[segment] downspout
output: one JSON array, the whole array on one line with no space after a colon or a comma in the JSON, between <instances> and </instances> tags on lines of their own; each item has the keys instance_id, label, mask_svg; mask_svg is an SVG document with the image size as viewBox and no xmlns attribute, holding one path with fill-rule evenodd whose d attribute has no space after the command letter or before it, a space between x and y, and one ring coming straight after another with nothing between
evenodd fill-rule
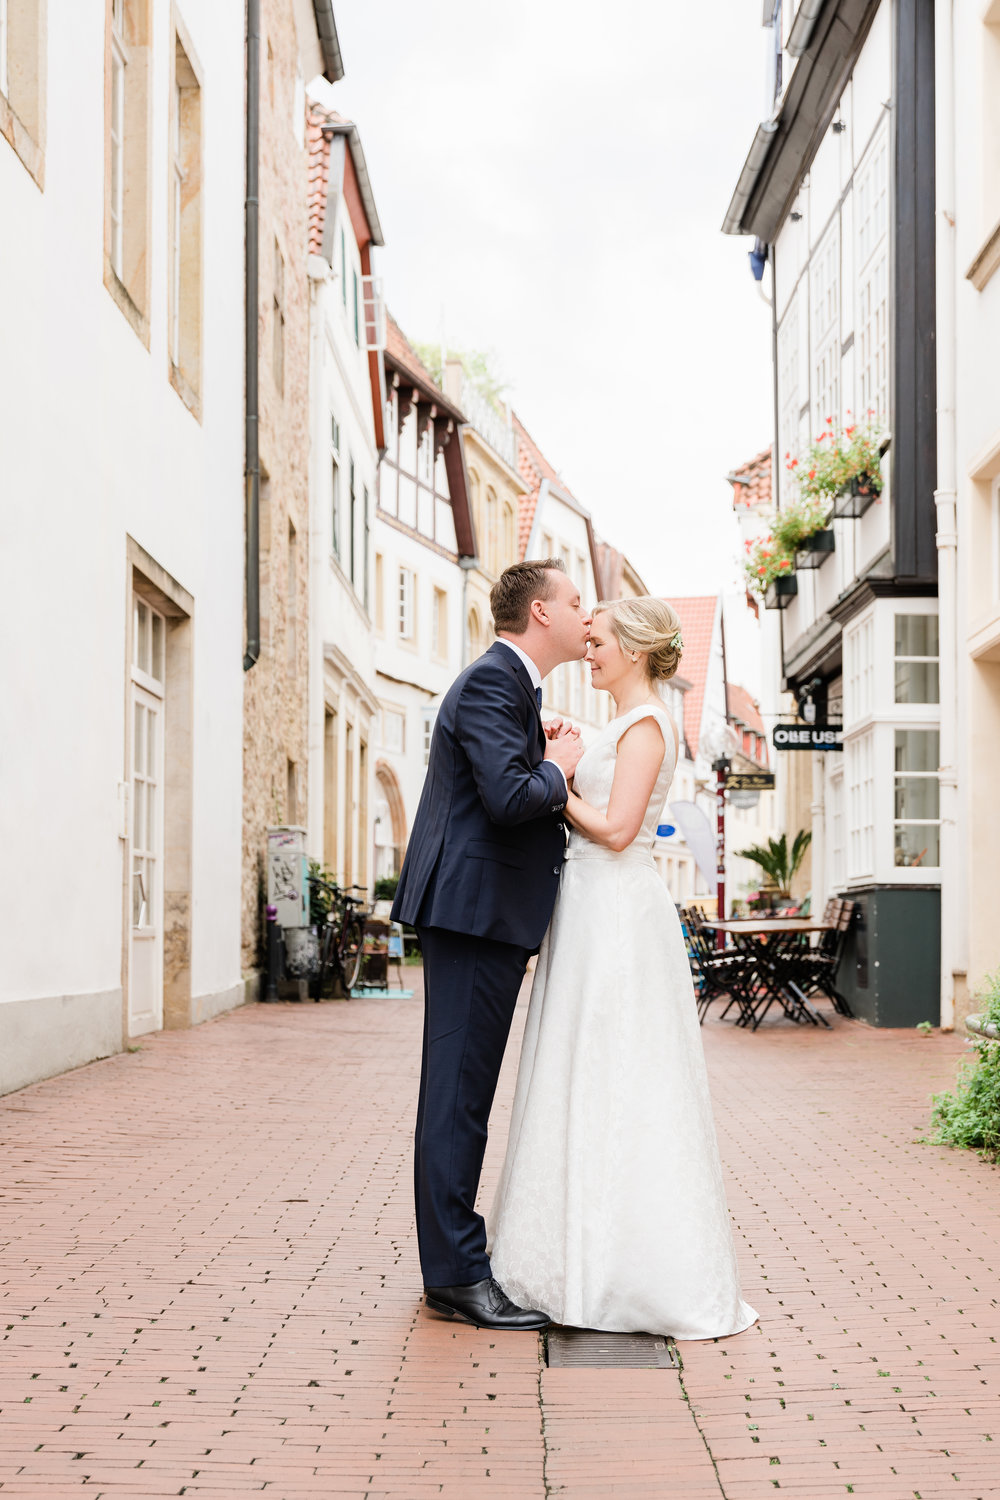
<instances>
[{"instance_id":1,"label":"downspout","mask_svg":"<svg viewBox=\"0 0 1000 1500\"><path fill-rule=\"evenodd\" d=\"M943 1030L955 1029L954 979L963 942L958 929L961 921L961 885L957 751L958 685L958 645L957 634L958 564L956 436L956 304L954 72L953 0L937 0L935 11L936 234L935 238L936 272L937 486L935 493L939 604L941 891L940 1025Z\"/></svg>"},{"instance_id":2,"label":"downspout","mask_svg":"<svg viewBox=\"0 0 1000 1500\"><path fill-rule=\"evenodd\" d=\"M259 104L260 0L247 0L247 26L246 49L247 87L245 234L245 514L246 540L245 577L246 613L246 647L243 666L247 672L257 663L260 653L259 525L260 470L258 424L258 333L259 231Z\"/></svg>"}]
</instances>

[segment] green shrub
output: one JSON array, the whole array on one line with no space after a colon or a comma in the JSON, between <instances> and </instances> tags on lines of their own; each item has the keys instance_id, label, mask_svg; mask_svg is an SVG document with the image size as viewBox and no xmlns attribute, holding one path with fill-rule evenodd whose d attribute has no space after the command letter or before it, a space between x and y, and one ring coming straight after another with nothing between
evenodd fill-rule
<instances>
[{"instance_id":1,"label":"green shrub","mask_svg":"<svg viewBox=\"0 0 1000 1500\"><path fill-rule=\"evenodd\" d=\"M960 1066L955 1091L934 1095L932 1123L936 1131L932 1138L935 1143L975 1149L988 1161L1000 1161L1000 1041L977 1035L969 1042L973 1055ZM980 998L982 1019L1000 1025L1000 971L987 979L985 989Z\"/></svg>"},{"instance_id":2,"label":"green shrub","mask_svg":"<svg viewBox=\"0 0 1000 1500\"><path fill-rule=\"evenodd\" d=\"M374 900L393 900L398 885L399 877L398 873L390 876L379 877L374 884Z\"/></svg>"}]
</instances>

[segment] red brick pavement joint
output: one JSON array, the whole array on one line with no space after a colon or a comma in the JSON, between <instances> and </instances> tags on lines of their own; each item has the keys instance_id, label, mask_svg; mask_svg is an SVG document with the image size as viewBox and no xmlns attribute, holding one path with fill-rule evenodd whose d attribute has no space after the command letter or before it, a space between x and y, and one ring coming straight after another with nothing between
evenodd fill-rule
<instances>
[{"instance_id":1,"label":"red brick pavement joint","mask_svg":"<svg viewBox=\"0 0 1000 1500\"><path fill-rule=\"evenodd\" d=\"M1000 1328L993 1281L1000 1222L996 1172L975 1158L923 1144L929 1094L952 1080L961 1038L875 1031L835 1018L832 1034L769 1019L755 1036L712 1021L704 1032L747 1296L761 1311L761 1325L730 1341L682 1344L683 1371L546 1370L536 1338L493 1335L433 1318L422 1308L410 1206L410 1141L421 1023L419 1000L248 1007L195 1030L150 1037L140 1049L40 1084L0 1101L3 1241L0 1365L0 1500L81 1494L135 1500L148 1496L357 1500L507 1500L724 1496L731 1500L878 1495L879 1500L999 1497ZM483 1190L492 1191L507 1126L516 1055L505 1062Z\"/></svg>"}]
</instances>

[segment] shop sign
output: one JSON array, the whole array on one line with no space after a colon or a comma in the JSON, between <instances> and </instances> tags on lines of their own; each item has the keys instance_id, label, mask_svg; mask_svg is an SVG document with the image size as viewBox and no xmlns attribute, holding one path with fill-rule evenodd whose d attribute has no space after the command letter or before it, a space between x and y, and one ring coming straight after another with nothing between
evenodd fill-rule
<instances>
[{"instance_id":1,"label":"shop sign","mask_svg":"<svg viewBox=\"0 0 1000 1500\"><path fill-rule=\"evenodd\" d=\"M843 747L843 734L842 725L824 725L820 724L806 725L792 723L776 725L773 731L773 743L776 749L789 750L841 751Z\"/></svg>"},{"instance_id":2,"label":"shop sign","mask_svg":"<svg viewBox=\"0 0 1000 1500\"><path fill-rule=\"evenodd\" d=\"M735 772L728 775L725 783L727 791L760 791L773 789L775 785L775 774L768 772Z\"/></svg>"}]
</instances>

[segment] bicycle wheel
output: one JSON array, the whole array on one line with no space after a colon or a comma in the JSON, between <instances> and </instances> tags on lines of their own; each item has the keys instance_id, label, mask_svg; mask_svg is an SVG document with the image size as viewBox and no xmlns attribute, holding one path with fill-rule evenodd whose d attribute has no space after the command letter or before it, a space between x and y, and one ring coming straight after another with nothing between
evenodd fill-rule
<instances>
[{"instance_id":1,"label":"bicycle wheel","mask_svg":"<svg viewBox=\"0 0 1000 1500\"><path fill-rule=\"evenodd\" d=\"M339 955L341 974L345 995L349 998L350 992L357 982L363 958L364 926L359 917L349 917L345 925L339 946Z\"/></svg>"},{"instance_id":2,"label":"bicycle wheel","mask_svg":"<svg viewBox=\"0 0 1000 1500\"><path fill-rule=\"evenodd\" d=\"M310 988L314 1000L318 1001L324 998L324 992L332 987L336 966L336 952L335 948L336 932L331 924L327 923L322 929L320 937L320 963L318 976Z\"/></svg>"}]
</instances>

